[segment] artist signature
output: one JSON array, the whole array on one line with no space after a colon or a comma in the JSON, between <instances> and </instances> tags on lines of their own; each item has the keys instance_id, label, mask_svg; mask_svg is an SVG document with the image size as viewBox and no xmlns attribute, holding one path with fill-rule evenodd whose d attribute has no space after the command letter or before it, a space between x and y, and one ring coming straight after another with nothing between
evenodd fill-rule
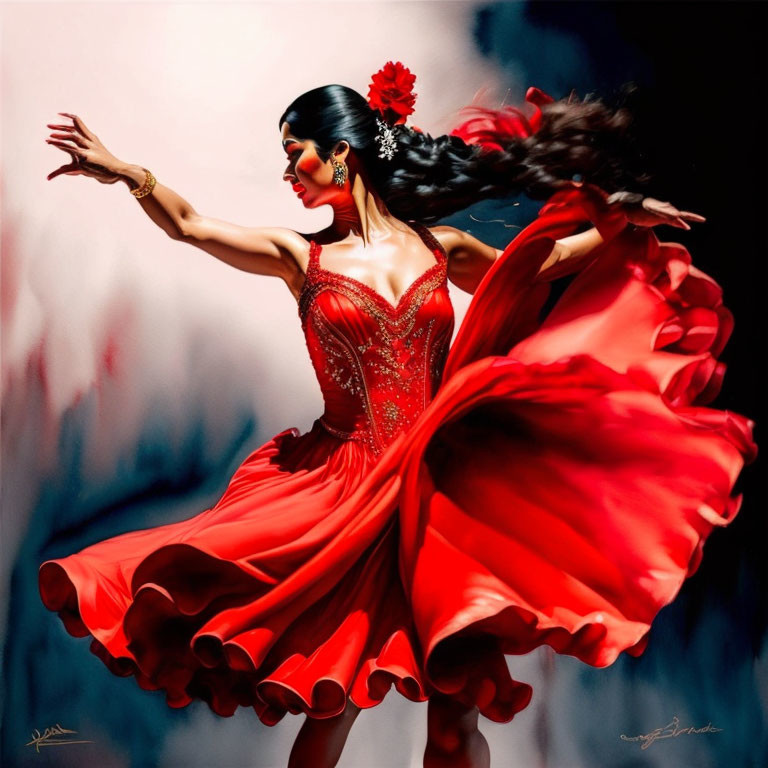
<instances>
[{"instance_id":1,"label":"artist signature","mask_svg":"<svg viewBox=\"0 0 768 768\"><path fill-rule=\"evenodd\" d=\"M641 748L646 749L655 741L659 739L663 739L685 734L713 733L722 731L724 729L713 726L709 722L707 725L700 728L689 727L685 728L679 728L679 717L673 716L672 721L663 727L655 729L647 734L635 736L627 736L621 733L620 738L626 741L639 741L643 742Z\"/></svg>"},{"instance_id":2,"label":"artist signature","mask_svg":"<svg viewBox=\"0 0 768 768\"><path fill-rule=\"evenodd\" d=\"M74 734L78 731L63 728L58 722L55 726L46 728L42 734L36 729L33 730L33 739L24 746L34 745L38 754L40 746L47 746L78 743L94 743L89 740L81 740L54 738L66 734Z\"/></svg>"}]
</instances>

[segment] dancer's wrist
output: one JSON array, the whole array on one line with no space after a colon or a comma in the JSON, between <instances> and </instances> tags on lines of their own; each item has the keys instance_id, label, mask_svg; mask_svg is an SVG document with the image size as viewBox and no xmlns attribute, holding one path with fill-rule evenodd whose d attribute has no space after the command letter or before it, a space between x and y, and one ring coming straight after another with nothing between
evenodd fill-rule
<instances>
[{"instance_id":1,"label":"dancer's wrist","mask_svg":"<svg viewBox=\"0 0 768 768\"><path fill-rule=\"evenodd\" d=\"M146 178L146 173L144 168L138 165L122 163L116 170L121 178L131 190L137 189L143 185Z\"/></svg>"}]
</instances>

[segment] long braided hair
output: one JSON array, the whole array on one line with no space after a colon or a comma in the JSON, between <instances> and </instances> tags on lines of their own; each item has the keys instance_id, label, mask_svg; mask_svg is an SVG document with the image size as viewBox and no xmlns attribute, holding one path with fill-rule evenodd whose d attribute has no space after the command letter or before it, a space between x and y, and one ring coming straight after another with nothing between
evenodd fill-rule
<instances>
[{"instance_id":1,"label":"long braided hair","mask_svg":"<svg viewBox=\"0 0 768 768\"><path fill-rule=\"evenodd\" d=\"M360 93L344 85L333 84L313 89L296 98L280 117L279 126L288 121L293 135L314 140L319 157L327 162L337 141L347 140L363 167L366 176L393 215L403 220L430 224L483 200L525 194L534 199L546 199L566 182L577 176L607 192L636 191L649 180L649 175L632 171L631 111L625 107L614 109L591 95L580 101L572 96L540 105L540 120L536 131L527 137L511 136L500 130L492 143L497 149L464 141L460 127L450 134L434 137L419 130L395 124L397 150L391 160L379 156L377 112ZM492 125L496 117L501 126L509 112L486 109L482 112Z\"/></svg>"}]
</instances>

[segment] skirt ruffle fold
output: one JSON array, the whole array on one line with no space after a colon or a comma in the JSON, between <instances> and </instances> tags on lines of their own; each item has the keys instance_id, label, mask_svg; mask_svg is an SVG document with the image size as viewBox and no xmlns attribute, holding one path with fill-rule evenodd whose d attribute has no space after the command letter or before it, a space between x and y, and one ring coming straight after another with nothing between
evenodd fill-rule
<instances>
[{"instance_id":1,"label":"skirt ruffle fold","mask_svg":"<svg viewBox=\"0 0 768 768\"><path fill-rule=\"evenodd\" d=\"M613 663L621 652L637 656L645 650L652 621L698 567L707 537L716 528L728 525L739 510L743 496L731 493L743 466L756 458L752 421L737 413L705 407L719 391L725 367L718 359L734 325L716 282L692 265L689 252L677 243L660 243L652 230L627 227L623 215L607 206L599 189L575 185L552 198L535 221L508 246L479 286L449 355L443 385L414 428L401 464L401 570L425 657L428 682L502 723L526 706L531 692L509 676L504 654L525 654L543 643L599 668ZM549 289L536 275L555 242L591 221L605 238L589 265L576 275L546 317L539 315Z\"/></svg>"},{"instance_id":2,"label":"skirt ruffle fold","mask_svg":"<svg viewBox=\"0 0 768 768\"><path fill-rule=\"evenodd\" d=\"M287 577L335 542L359 507L347 502L369 472L374 458L359 442L339 440L316 422L306 435L287 429L250 454L235 472L218 504L188 520L121 535L92 545L68 557L46 560L39 568L39 587L44 605L59 614L67 631L75 637L92 636L90 648L115 675L134 675L139 686L148 690L164 689L170 707L183 707L198 698L219 715L231 717L239 706L252 706L264 724L274 725L288 712L322 718L341 713L349 696L361 708L378 704L391 686L411 700L426 701L418 644L397 568L397 533L392 496L374 494L371 505L384 504L379 517L390 522L361 550L335 567L327 560L323 580L310 582L293 598L271 607L259 599L291 584Z\"/></svg>"}]
</instances>

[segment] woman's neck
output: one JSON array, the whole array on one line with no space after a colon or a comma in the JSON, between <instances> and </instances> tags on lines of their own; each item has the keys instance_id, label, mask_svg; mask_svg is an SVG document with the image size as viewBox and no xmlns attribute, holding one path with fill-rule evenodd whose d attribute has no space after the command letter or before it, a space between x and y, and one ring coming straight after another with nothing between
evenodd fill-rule
<instances>
[{"instance_id":1,"label":"woman's neck","mask_svg":"<svg viewBox=\"0 0 768 768\"><path fill-rule=\"evenodd\" d=\"M361 238L365 246L373 241L389 235L394 230L401 230L400 222L388 210L384 202L372 188L366 184L360 174L355 174L351 195L346 204L334 206L334 215L329 230L336 239Z\"/></svg>"}]
</instances>

